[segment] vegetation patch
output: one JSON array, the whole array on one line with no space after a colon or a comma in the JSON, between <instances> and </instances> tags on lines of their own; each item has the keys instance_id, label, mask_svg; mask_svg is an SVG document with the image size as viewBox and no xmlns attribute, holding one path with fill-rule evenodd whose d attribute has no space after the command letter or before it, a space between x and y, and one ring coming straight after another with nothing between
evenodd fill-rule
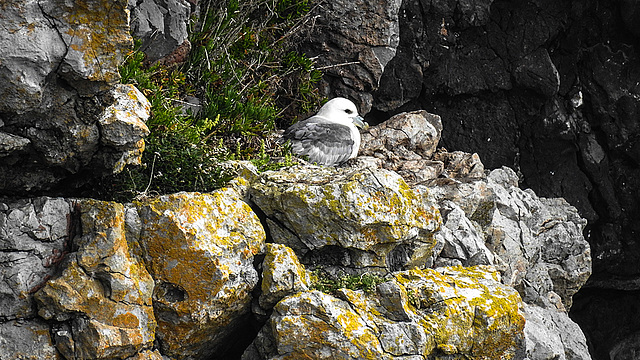
<instances>
[{"instance_id":1,"label":"vegetation patch","mask_svg":"<svg viewBox=\"0 0 640 360\"><path fill-rule=\"evenodd\" d=\"M145 55L137 48L129 54L120 69L122 83L134 83L151 102L151 118L146 122L151 132L147 138L141 166L127 168L120 174L103 178L94 197L127 202L134 198L183 191L209 192L223 186L232 176L221 169L220 163L229 160L250 160L262 171L294 164L290 149L276 144L275 130L289 126L298 118L319 107L322 101L315 86L322 76L311 59L294 51L294 46L288 41L292 34L309 19L310 0L210 0L201 2L202 13L191 21L190 38L192 49L189 60L185 64L169 67L145 64ZM199 99L198 111L188 104L190 99Z\"/></svg>"},{"instance_id":2,"label":"vegetation patch","mask_svg":"<svg viewBox=\"0 0 640 360\"><path fill-rule=\"evenodd\" d=\"M333 278L321 270L315 270L312 274L312 289L318 290L330 294L335 294L339 289L362 290L366 293L372 293L376 290L377 285L386 281L383 277L370 273L366 273L359 275L344 275L337 278Z\"/></svg>"}]
</instances>

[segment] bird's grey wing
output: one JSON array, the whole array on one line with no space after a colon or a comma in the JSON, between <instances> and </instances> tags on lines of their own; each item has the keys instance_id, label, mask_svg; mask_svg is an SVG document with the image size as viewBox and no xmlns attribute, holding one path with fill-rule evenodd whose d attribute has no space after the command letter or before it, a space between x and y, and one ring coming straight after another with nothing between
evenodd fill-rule
<instances>
[{"instance_id":1,"label":"bird's grey wing","mask_svg":"<svg viewBox=\"0 0 640 360\"><path fill-rule=\"evenodd\" d=\"M292 151L297 154L308 156L310 161L325 165L336 165L348 160L352 152L355 142L351 135L351 131L348 126L315 119L311 118L297 123L287 129L283 134L283 138L291 141L292 147Z\"/></svg>"}]
</instances>

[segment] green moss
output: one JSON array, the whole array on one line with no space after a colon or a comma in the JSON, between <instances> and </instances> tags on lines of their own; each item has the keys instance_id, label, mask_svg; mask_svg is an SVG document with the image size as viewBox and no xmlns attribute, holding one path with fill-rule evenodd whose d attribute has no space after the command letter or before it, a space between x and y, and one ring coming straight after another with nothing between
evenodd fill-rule
<instances>
[{"instance_id":1,"label":"green moss","mask_svg":"<svg viewBox=\"0 0 640 360\"><path fill-rule=\"evenodd\" d=\"M385 281L384 278L374 274L366 273L359 275L344 275L338 278L333 278L321 270L315 270L312 274L312 284L311 288L317 290L330 294L335 294L339 289L362 290L366 293L371 293L375 291L377 285Z\"/></svg>"}]
</instances>

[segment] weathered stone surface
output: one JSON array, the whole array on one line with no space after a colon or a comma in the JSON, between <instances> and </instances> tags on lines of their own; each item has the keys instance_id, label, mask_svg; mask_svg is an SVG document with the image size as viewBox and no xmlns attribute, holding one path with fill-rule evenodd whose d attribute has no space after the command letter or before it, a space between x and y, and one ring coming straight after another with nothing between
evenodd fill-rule
<instances>
[{"instance_id":1,"label":"weathered stone surface","mask_svg":"<svg viewBox=\"0 0 640 360\"><path fill-rule=\"evenodd\" d=\"M540 48L522 58L519 62L514 65L513 74L516 82L521 86L535 91L545 96L551 97L557 94L560 86L560 79L559 74L546 49Z\"/></svg>"},{"instance_id":2,"label":"weathered stone surface","mask_svg":"<svg viewBox=\"0 0 640 360\"><path fill-rule=\"evenodd\" d=\"M0 56L3 60L0 69L0 112L13 112L22 113L39 106L43 95L45 82L48 75L53 72L65 54L66 46L53 26L47 19L38 2L29 0L12 1L11 6L2 6L4 34L0 40ZM24 46L15 46L20 43Z\"/></svg>"},{"instance_id":3,"label":"weathered stone surface","mask_svg":"<svg viewBox=\"0 0 640 360\"><path fill-rule=\"evenodd\" d=\"M445 151L438 151L433 155L433 160L442 162L444 165L444 170L443 175L447 178L481 178L485 177L484 166L479 157L476 153L471 154L460 151L449 152Z\"/></svg>"},{"instance_id":4,"label":"weathered stone surface","mask_svg":"<svg viewBox=\"0 0 640 360\"><path fill-rule=\"evenodd\" d=\"M495 194L495 210L489 226L484 230L490 235L487 240L488 247L508 264L505 276L508 284L517 285L526 277L525 293L522 294L525 301L544 301L548 289L545 284L549 278L553 284L553 292L560 296L565 307L570 309L573 295L585 283L591 273L591 259L590 248L582 234L586 221L579 216L577 210L561 199L540 199L531 190L522 190L517 187L517 175L508 168L493 170L488 177L488 186ZM543 274L537 275L534 264L544 266Z\"/></svg>"},{"instance_id":5,"label":"weathered stone surface","mask_svg":"<svg viewBox=\"0 0 640 360\"><path fill-rule=\"evenodd\" d=\"M443 264L491 264L499 268L503 274L505 283L518 288L525 302L553 308L567 309L571 307L572 297L591 275L591 259L589 246L582 234L586 221L580 217L575 209L563 200L538 198L532 191L519 189L517 175L507 167L491 171L487 178L436 186L429 188L437 201L444 218L444 226L436 236L443 239L444 247L436 263Z\"/></svg>"},{"instance_id":6,"label":"weathered stone surface","mask_svg":"<svg viewBox=\"0 0 640 360\"><path fill-rule=\"evenodd\" d=\"M130 164L139 165L144 147L144 138L150 133L145 123L150 115L150 103L140 91L132 85L117 85L110 91L115 101L104 110L98 120L101 132L100 144L113 149L113 157L105 156L105 167L111 169L113 173L118 173L123 170L125 166Z\"/></svg>"},{"instance_id":7,"label":"weathered stone surface","mask_svg":"<svg viewBox=\"0 0 640 360\"><path fill-rule=\"evenodd\" d=\"M71 224L72 205L70 201L60 198L51 198L44 197L40 198L4 203L0 203L0 320L32 318L35 314L32 294L49 279L55 272L55 265L61 261L68 246L69 239L72 235Z\"/></svg>"},{"instance_id":8,"label":"weathered stone surface","mask_svg":"<svg viewBox=\"0 0 640 360\"><path fill-rule=\"evenodd\" d=\"M441 223L440 215L429 201L428 192L418 193L409 188L399 175L383 169L358 169L310 166L298 166L280 170L267 172L251 185L249 194L251 199L265 216L274 242L284 244L292 248L305 264L322 263L324 268L349 272L372 271L382 273L413 267L425 268L432 264L434 257L440 250L439 245L432 235Z\"/></svg>"},{"instance_id":9,"label":"weathered stone surface","mask_svg":"<svg viewBox=\"0 0 640 360\"><path fill-rule=\"evenodd\" d=\"M266 246L266 255L262 267L262 277L261 288L262 292L259 298L259 303L262 308L269 309L284 297L302 291L308 290L311 283L311 279L299 261L293 250L284 245L267 243Z\"/></svg>"},{"instance_id":10,"label":"weathered stone surface","mask_svg":"<svg viewBox=\"0 0 640 360\"><path fill-rule=\"evenodd\" d=\"M41 320L33 320L14 320L0 323L0 359L43 360L41 359L54 360L62 359L54 346L49 333L49 325Z\"/></svg>"},{"instance_id":11,"label":"weathered stone surface","mask_svg":"<svg viewBox=\"0 0 640 360\"><path fill-rule=\"evenodd\" d=\"M326 75L321 86L327 94L334 94L354 100L362 114L370 111L372 104L372 97L366 93L377 88L382 74L390 60L395 56L399 41L399 14L401 1L395 0L365 1L361 0L354 1L340 0L324 4L312 12L314 26L308 29L303 29L297 36L301 41L296 41L300 46L300 51L316 59L316 63Z\"/></svg>"},{"instance_id":12,"label":"weathered stone surface","mask_svg":"<svg viewBox=\"0 0 640 360\"><path fill-rule=\"evenodd\" d=\"M61 275L49 281L35 295L38 307L38 313L41 317L58 322L53 333L58 351L66 358L83 359L104 359L129 357L144 347L151 346L155 339L156 322L152 304L153 281L141 260L134 256L126 235L124 207L120 204L83 199L80 204L82 234L74 239L75 253L66 258Z\"/></svg>"},{"instance_id":13,"label":"weathered stone surface","mask_svg":"<svg viewBox=\"0 0 640 360\"><path fill-rule=\"evenodd\" d=\"M436 234L437 239L441 237L444 244L442 252L440 253L436 262L437 266L459 265L466 266L478 265L482 264L487 265L496 265L496 260L494 254L486 247L481 227L476 223L468 219L464 211L453 201L447 200L441 204L440 209L441 213L445 219L443 225Z\"/></svg>"},{"instance_id":14,"label":"weathered stone surface","mask_svg":"<svg viewBox=\"0 0 640 360\"><path fill-rule=\"evenodd\" d=\"M443 144L447 149L478 153L488 169L508 166L519 172L521 183L543 197L563 197L590 222L588 237L594 256L594 279L603 284L622 278L640 278L639 222L640 156L640 101L637 78L640 71L640 53L637 40L640 35L640 8L635 0L585 2L542 0L525 2L461 0L441 1L406 0L402 2L399 13L400 39L393 58L387 63L377 85L371 89L357 86L358 82L350 81L350 68L332 73L326 82L332 84L322 88L330 97L347 94L352 98L372 99L373 108L366 120L373 124L401 112L424 110L440 115L444 125ZM335 64L353 61L352 54L325 41ZM631 317L610 320L612 328L626 321L628 330L639 328ZM300 39L299 48L306 49L314 44L318 38ZM332 7L317 7L320 18L331 17ZM592 329L594 342L604 341L597 326ZM381 11L394 8L387 2L373 2ZM345 30L326 27L321 30L336 36ZM585 317L599 309L584 307ZM599 356L608 357L608 349Z\"/></svg>"},{"instance_id":15,"label":"weathered stone surface","mask_svg":"<svg viewBox=\"0 0 640 360\"><path fill-rule=\"evenodd\" d=\"M131 9L131 23L132 35L137 38L142 40L141 50L147 55L146 61L152 63L170 54L179 46L187 41L187 23L191 14L191 8L188 2L184 0L143 0L137 2Z\"/></svg>"},{"instance_id":16,"label":"weathered stone surface","mask_svg":"<svg viewBox=\"0 0 640 360\"><path fill-rule=\"evenodd\" d=\"M18 136L2 132L0 132L0 157L8 155L14 152L24 151L30 143L28 139Z\"/></svg>"},{"instance_id":17,"label":"weathered stone surface","mask_svg":"<svg viewBox=\"0 0 640 360\"><path fill-rule=\"evenodd\" d=\"M243 360L260 359L297 359L301 358L322 359L417 359L438 354L479 358L519 358L523 340L524 319L521 308L522 304L517 292L501 284L493 270L480 267L469 268L453 267L438 270L418 270L396 273L393 280L378 286L376 295L366 295L362 291L340 290L336 297L316 291L303 292L286 298L277 304L273 314L252 345L243 356Z\"/></svg>"},{"instance_id":18,"label":"weathered stone surface","mask_svg":"<svg viewBox=\"0 0 640 360\"><path fill-rule=\"evenodd\" d=\"M167 358L162 356L160 352L157 350L145 350L138 353L133 356L126 359L127 360L166 360Z\"/></svg>"},{"instance_id":19,"label":"weathered stone surface","mask_svg":"<svg viewBox=\"0 0 640 360\"><path fill-rule=\"evenodd\" d=\"M120 79L118 68L126 52L132 47L132 40L129 34L129 17L126 10L127 0L106 1L101 0L83 2L51 1L38 4L47 21L59 36L58 40L64 44L65 51L56 73L70 83L82 95L94 95L96 92L106 90Z\"/></svg>"},{"instance_id":20,"label":"weathered stone surface","mask_svg":"<svg viewBox=\"0 0 640 360\"><path fill-rule=\"evenodd\" d=\"M420 183L437 177L443 172L444 163L431 161L431 156L435 151L440 138L442 127L440 118L436 115L430 114L425 111L418 111L409 113L401 113L378 125L370 128L362 134L362 141L359 152L359 156L374 156L379 167L398 172L409 184Z\"/></svg>"},{"instance_id":21,"label":"weathered stone surface","mask_svg":"<svg viewBox=\"0 0 640 360\"><path fill-rule=\"evenodd\" d=\"M526 354L529 359L543 360L548 359L559 359L590 360L591 358L586 345L586 340L583 333L577 324L571 320L565 312L554 309L546 309L538 306L525 303L524 309L526 319L525 330L526 346Z\"/></svg>"},{"instance_id":22,"label":"weathered stone surface","mask_svg":"<svg viewBox=\"0 0 640 360\"><path fill-rule=\"evenodd\" d=\"M258 275L253 266L254 256L264 252L265 233L257 217L234 190L226 188L210 194L182 193L167 195L136 204L140 217L140 241L147 265L156 283L154 294L154 308L158 323L157 336L160 340L162 353L177 359L206 359L227 345L229 338L242 325L241 321L250 311L252 291L258 282Z\"/></svg>"},{"instance_id":23,"label":"weathered stone surface","mask_svg":"<svg viewBox=\"0 0 640 360\"><path fill-rule=\"evenodd\" d=\"M113 132L101 133L105 118L116 116L120 120L127 118L128 123L143 122L149 115L137 109L124 117L123 106L133 106L137 98L144 109L144 96L115 86L120 78L118 70L125 54L132 46L128 23L127 0L107 1L100 0L84 1L70 1L54 0L39 1L19 0L3 11L0 22L7 35L0 40L0 193L12 196L53 189L64 180L70 180L60 186L60 193L70 193L76 187L98 175L120 171L127 164L136 164L144 147L142 139L147 134L137 126L132 135L121 133L120 138L138 139L125 145L113 143ZM131 96L129 103L122 103L123 96ZM120 115L110 112L114 110L121 111ZM105 107L110 114L104 115Z\"/></svg>"}]
</instances>

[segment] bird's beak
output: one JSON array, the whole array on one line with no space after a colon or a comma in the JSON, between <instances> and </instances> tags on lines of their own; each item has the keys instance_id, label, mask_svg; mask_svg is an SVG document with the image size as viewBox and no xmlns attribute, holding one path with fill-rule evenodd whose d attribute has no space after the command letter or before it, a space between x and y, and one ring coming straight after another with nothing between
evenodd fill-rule
<instances>
[{"instance_id":1,"label":"bird's beak","mask_svg":"<svg viewBox=\"0 0 640 360\"><path fill-rule=\"evenodd\" d=\"M369 124L365 122L363 118L362 117L358 115L359 116L352 117L352 123L357 127L361 129L365 130L369 128Z\"/></svg>"}]
</instances>

